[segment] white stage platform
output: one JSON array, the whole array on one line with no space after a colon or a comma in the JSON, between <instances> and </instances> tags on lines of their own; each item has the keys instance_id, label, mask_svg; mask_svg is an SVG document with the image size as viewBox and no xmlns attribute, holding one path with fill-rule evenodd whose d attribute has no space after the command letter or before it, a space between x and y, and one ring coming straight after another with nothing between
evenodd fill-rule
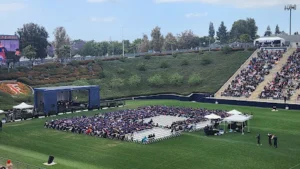
<instances>
[{"instance_id":1,"label":"white stage platform","mask_svg":"<svg viewBox=\"0 0 300 169\"><path fill-rule=\"evenodd\" d=\"M159 116L153 117L151 118L147 118L143 120L145 121L143 122L148 123L152 118L153 122L154 125L158 123L161 126L172 126L170 125L174 122L187 120L187 118L183 117L172 116L161 115Z\"/></svg>"},{"instance_id":2,"label":"white stage platform","mask_svg":"<svg viewBox=\"0 0 300 169\"><path fill-rule=\"evenodd\" d=\"M155 134L155 139L159 139L167 137L172 135L171 131L170 129L160 128L156 127L158 128L155 128L147 130L141 131L137 133L134 133L133 136L133 140L136 141L141 141L145 136L148 137L148 135L153 134Z\"/></svg>"}]
</instances>

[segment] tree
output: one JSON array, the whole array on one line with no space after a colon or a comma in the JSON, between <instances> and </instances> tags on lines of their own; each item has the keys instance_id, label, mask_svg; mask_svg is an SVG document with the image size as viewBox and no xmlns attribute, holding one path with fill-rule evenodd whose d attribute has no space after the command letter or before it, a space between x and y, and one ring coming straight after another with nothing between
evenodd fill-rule
<instances>
[{"instance_id":1,"label":"tree","mask_svg":"<svg viewBox=\"0 0 300 169\"><path fill-rule=\"evenodd\" d=\"M37 54L36 50L33 46L29 45L25 47L22 51L23 55L27 58L32 62L32 66L33 68L33 63L36 58L37 58Z\"/></svg>"},{"instance_id":2,"label":"tree","mask_svg":"<svg viewBox=\"0 0 300 169\"><path fill-rule=\"evenodd\" d=\"M205 37L200 37L199 40L200 46L203 47L208 47L209 45L209 40L210 40L208 36L203 36Z\"/></svg>"},{"instance_id":3,"label":"tree","mask_svg":"<svg viewBox=\"0 0 300 169\"><path fill-rule=\"evenodd\" d=\"M140 52L148 52L149 50L149 43L148 36L144 34L143 37L140 47Z\"/></svg>"},{"instance_id":4,"label":"tree","mask_svg":"<svg viewBox=\"0 0 300 169\"><path fill-rule=\"evenodd\" d=\"M23 49L30 45L35 49L37 58L45 58L47 55L47 49L48 43L47 39L48 37L48 33L43 26L40 26L36 24L32 23L27 23L29 24L24 24L23 27L18 29L16 33L19 37L20 41L20 48Z\"/></svg>"},{"instance_id":5,"label":"tree","mask_svg":"<svg viewBox=\"0 0 300 169\"><path fill-rule=\"evenodd\" d=\"M209 27L209 36L212 40L213 38L214 40L215 32L214 26L212 22L210 22Z\"/></svg>"},{"instance_id":6,"label":"tree","mask_svg":"<svg viewBox=\"0 0 300 169\"><path fill-rule=\"evenodd\" d=\"M172 50L173 47L173 50L177 49L177 40L175 36L171 33L168 33L165 38L164 45L164 49L167 50Z\"/></svg>"},{"instance_id":7,"label":"tree","mask_svg":"<svg viewBox=\"0 0 300 169\"><path fill-rule=\"evenodd\" d=\"M155 51L159 51L159 53L162 49L163 43L163 38L160 31L161 28L157 26L152 30L151 35L152 38L151 43L152 49Z\"/></svg>"},{"instance_id":8,"label":"tree","mask_svg":"<svg viewBox=\"0 0 300 169\"><path fill-rule=\"evenodd\" d=\"M277 23L275 30L275 34L277 35L281 33L280 29Z\"/></svg>"},{"instance_id":9,"label":"tree","mask_svg":"<svg viewBox=\"0 0 300 169\"><path fill-rule=\"evenodd\" d=\"M264 36L271 36L272 33L271 30L270 26L268 26L266 31L265 32Z\"/></svg>"},{"instance_id":10,"label":"tree","mask_svg":"<svg viewBox=\"0 0 300 169\"><path fill-rule=\"evenodd\" d=\"M257 35L258 27L256 25L256 21L252 18L247 18L246 22L247 22L248 33L246 34L250 35L250 39L254 40L256 35Z\"/></svg>"},{"instance_id":11,"label":"tree","mask_svg":"<svg viewBox=\"0 0 300 169\"><path fill-rule=\"evenodd\" d=\"M199 41L197 42L195 41L195 37L196 37L192 31L191 30L187 30L178 35L178 47L182 49L189 49L195 47L199 45Z\"/></svg>"},{"instance_id":12,"label":"tree","mask_svg":"<svg viewBox=\"0 0 300 169\"><path fill-rule=\"evenodd\" d=\"M228 34L226 26L225 26L223 21L222 21L219 28L217 32L217 36L218 40L221 40L219 41L223 44L228 42Z\"/></svg>"},{"instance_id":13,"label":"tree","mask_svg":"<svg viewBox=\"0 0 300 169\"><path fill-rule=\"evenodd\" d=\"M247 34L243 34L239 36L241 37L239 38L242 43L245 43L250 42L251 37L249 37L251 36Z\"/></svg>"},{"instance_id":14,"label":"tree","mask_svg":"<svg viewBox=\"0 0 300 169\"><path fill-rule=\"evenodd\" d=\"M138 53L139 51L140 53L140 46L142 42L142 39L140 38L135 39L132 43L132 48L134 48L134 51Z\"/></svg>"},{"instance_id":15,"label":"tree","mask_svg":"<svg viewBox=\"0 0 300 169\"><path fill-rule=\"evenodd\" d=\"M257 28L255 20L251 18L247 18L247 20L239 20L234 22L231 29L230 34L231 41L234 41L239 39L239 38L242 34L246 34L250 35L251 39L255 39L255 37L257 33L258 27Z\"/></svg>"},{"instance_id":16,"label":"tree","mask_svg":"<svg viewBox=\"0 0 300 169\"><path fill-rule=\"evenodd\" d=\"M57 58L60 58L62 62L63 58L67 57L65 56L70 56L70 54L71 50L69 45L63 45L65 46L61 46L58 50L57 48L55 52L59 54L59 56L62 56Z\"/></svg>"},{"instance_id":17,"label":"tree","mask_svg":"<svg viewBox=\"0 0 300 169\"><path fill-rule=\"evenodd\" d=\"M74 40L70 42L71 46L71 55L73 56L80 53L78 52L83 48L86 43L86 42L80 39L76 40Z\"/></svg>"},{"instance_id":18,"label":"tree","mask_svg":"<svg viewBox=\"0 0 300 169\"><path fill-rule=\"evenodd\" d=\"M70 56L70 51L67 52L66 50L68 49L71 50L70 45L70 41L69 36L68 36L64 27L57 27L54 32L53 35L54 33L55 41L54 39L55 54L56 54L58 58L62 59ZM67 47L68 46L70 47ZM69 55L66 55L67 54Z\"/></svg>"}]
</instances>

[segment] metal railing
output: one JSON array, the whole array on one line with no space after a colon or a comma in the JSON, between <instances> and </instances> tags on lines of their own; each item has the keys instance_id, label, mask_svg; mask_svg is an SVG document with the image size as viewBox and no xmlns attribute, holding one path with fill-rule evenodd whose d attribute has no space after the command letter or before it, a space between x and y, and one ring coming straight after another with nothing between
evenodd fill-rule
<instances>
[{"instance_id":1,"label":"metal railing","mask_svg":"<svg viewBox=\"0 0 300 169\"><path fill-rule=\"evenodd\" d=\"M32 165L18 161L16 161L12 160L13 168L14 169L47 169L43 167L40 167ZM8 159L3 157L0 157L0 169L3 165L3 167L6 167L6 163Z\"/></svg>"},{"instance_id":2,"label":"metal railing","mask_svg":"<svg viewBox=\"0 0 300 169\"><path fill-rule=\"evenodd\" d=\"M230 44L226 44L222 45L218 44L213 44L209 47L197 47L189 49L179 49L169 50L158 52L154 52L134 53L129 53L124 55L124 57L131 58L133 58L148 55L156 55L154 54L162 55L176 53L181 53L196 52L201 50L205 51L206 50L214 50L223 48L225 46L229 46L233 48L254 48L255 46L251 43L234 43ZM113 58L122 57L121 53L120 55L115 55L95 56L81 56L69 58L65 58L62 63L69 63L73 61L93 60L102 59L106 59ZM40 59L33 61L33 65L38 65L47 63L60 62L60 60L56 58L46 58L44 59ZM27 67L32 65L32 61L26 60L21 61L14 64L14 67ZM0 65L2 67L7 68L7 64L2 64L4 65Z\"/></svg>"}]
</instances>

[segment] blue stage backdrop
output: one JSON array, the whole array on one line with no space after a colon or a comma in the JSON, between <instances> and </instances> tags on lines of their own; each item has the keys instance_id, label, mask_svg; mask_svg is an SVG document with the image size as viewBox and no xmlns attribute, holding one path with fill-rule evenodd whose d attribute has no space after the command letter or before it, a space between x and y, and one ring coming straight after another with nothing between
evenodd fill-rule
<instances>
[{"instance_id":1,"label":"blue stage backdrop","mask_svg":"<svg viewBox=\"0 0 300 169\"><path fill-rule=\"evenodd\" d=\"M88 108L91 109L96 109L100 108L100 87L98 86L62 86L58 87L51 87L35 88L34 91L34 105L36 109L37 109L42 102L44 109L44 113L48 116L49 112L53 112L58 113L57 110L57 102L62 100L67 101L72 101L72 91L85 90L89 91L89 95Z\"/></svg>"}]
</instances>

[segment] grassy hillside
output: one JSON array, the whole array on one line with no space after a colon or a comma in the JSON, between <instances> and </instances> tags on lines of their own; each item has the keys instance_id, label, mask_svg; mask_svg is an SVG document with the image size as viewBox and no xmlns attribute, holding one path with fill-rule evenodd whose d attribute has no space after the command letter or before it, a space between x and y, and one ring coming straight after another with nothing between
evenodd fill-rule
<instances>
[{"instance_id":1,"label":"grassy hillside","mask_svg":"<svg viewBox=\"0 0 300 169\"><path fill-rule=\"evenodd\" d=\"M161 93L168 93L189 94L193 92L213 93L217 91L240 66L252 53L248 51L240 51L225 55L221 52L206 52L202 55L196 54L180 54L175 58L171 56L166 56L162 57L158 56L145 59L145 57L130 59L110 61L106 61L102 63L104 78L89 80L82 80L71 83L61 83L55 85L66 85L70 84L77 85L81 85L88 84L101 86L101 98L112 98L139 95ZM162 82L162 84L157 85L149 83L149 78L155 75L160 75ZM130 78L135 75L140 78L142 82L132 85L130 82ZM190 84L189 81L192 76L196 77L200 79L199 83ZM175 73L179 74L179 83L176 83L176 80L171 82L171 78ZM142 65L144 65L145 70L141 70ZM165 68L160 68L164 66Z\"/></svg>"},{"instance_id":2,"label":"grassy hillside","mask_svg":"<svg viewBox=\"0 0 300 169\"><path fill-rule=\"evenodd\" d=\"M42 65L30 70L22 68L9 74L1 73L0 79L4 80L6 78L18 79L23 82L35 86L84 85L101 85L101 99L124 97L136 95L143 95L161 93L168 93L189 94L193 92L213 93L217 91L240 66L253 52L247 51L237 51L226 55L222 52L206 52L202 54L195 53L187 54L177 54L177 57L167 56L161 56L143 57L131 59L124 59L108 61L95 61L73 62L69 65L51 64ZM3 108L1 103L0 108Z\"/></svg>"},{"instance_id":3,"label":"grassy hillside","mask_svg":"<svg viewBox=\"0 0 300 169\"><path fill-rule=\"evenodd\" d=\"M300 134L299 130L300 124L300 115L298 111L279 110L278 112L273 112L269 109L223 105L193 103L189 102L169 101L159 100L161 101L133 101L127 102L125 109L148 105L166 105L171 106L202 107L213 109L220 109L227 110L236 109L243 112L252 112L254 116L250 123L251 127L251 133L245 133L245 136L238 133L227 133L223 136L214 136L206 137L202 131L193 133L185 133L179 137L148 145L143 145L106 139L97 138L89 136L73 134L49 129L44 129L43 125L46 119L37 119L30 121L24 121L4 125L3 130L0 135L0 157L10 158L13 162L17 160L39 166L43 163L47 161L49 155L55 156L55 162L59 164L49 168L56 169L80 169L84 168L93 169L162 169L171 169L175 168L182 169L244 169L299 169L300 143L299 145ZM278 140L278 148L276 149L268 145L267 133L277 134ZM257 146L255 137L259 132L261 135L262 146ZM98 112L84 112L76 115L92 115ZM108 110L101 110L101 112L113 111L117 109L110 109ZM70 114L59 118L74 115ZM18 168L16 162L14 167Z\"/></svg>"}]
</instances>

